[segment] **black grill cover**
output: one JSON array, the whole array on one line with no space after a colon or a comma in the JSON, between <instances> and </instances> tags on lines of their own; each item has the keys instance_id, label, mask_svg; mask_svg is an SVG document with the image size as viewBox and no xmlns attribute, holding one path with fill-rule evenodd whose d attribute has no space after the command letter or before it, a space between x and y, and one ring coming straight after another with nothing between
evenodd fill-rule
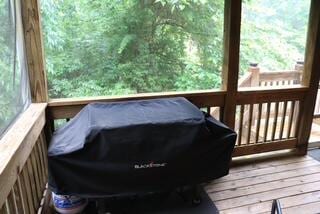
<instances>
[{"instance_id":1,"label":"black grill cover","mask_svg":"<svg viewBox=\"0 0 320 214\"><path fill-rule=\"evenodd\" d=\"M49 174L49 187L58 194L67 194L85 197L92 197L122 195L159 191L187 185L192 185L211 180L228 174L229 165L236 138L236 133L210 116L203 113L195 106L183 98L172 98L112 103L96 103L87 105L75 118L54 133L48 152Z\"/></svg>"}]
</instances>

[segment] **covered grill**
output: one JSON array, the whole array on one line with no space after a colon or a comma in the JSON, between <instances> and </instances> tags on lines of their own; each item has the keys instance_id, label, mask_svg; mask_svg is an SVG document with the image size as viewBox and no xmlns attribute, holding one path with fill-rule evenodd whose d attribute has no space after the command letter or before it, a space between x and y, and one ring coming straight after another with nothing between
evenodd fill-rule
<instances>
[{"instance_id":1,"label":"covered grill","mask_svg":"<svg viewBox=\"0 0 320 214\"><path fill-rule=\"evenodd\" d=\"M49 147L49 186L56 194L66 194L84 197L101 197L136 194L169 190L179 187L199 184L228 174L231 156L235 143L236 133L210 116L202 112L195 106L184 98L170 98L168 99L161 99L108 103L96 103L87 105L79 114L63 127L55 132Z\"/></svg>"}]
</instances>

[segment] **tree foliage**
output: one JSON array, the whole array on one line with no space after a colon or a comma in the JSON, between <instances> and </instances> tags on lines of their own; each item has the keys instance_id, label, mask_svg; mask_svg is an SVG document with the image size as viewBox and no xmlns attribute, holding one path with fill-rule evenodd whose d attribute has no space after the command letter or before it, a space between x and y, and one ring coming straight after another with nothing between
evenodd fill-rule
<instances>
[{"instance_id":1,"label":"tree foliage","mask_svg":"<svg viewBox=\"0 0 320 214\"><path fill-rule=\"evenodd\" d=\"M224 5L224 0L116 0L112 1L90 0L43 0L42 9L50 93L51 97L67 97L122 94L149 92L190 90L219 88L221 83ZM297 2L293 0L282 1L272 0L244 1L241 41L241 75L247 70L249 62L257 62L266 68L275 70L293 67L294 61L303 56L308 8L309 4L306 0Z\"/></svg>"},{"instance_id":2,"label":"tree foliage","mask_svg":"<svg viewBox=\"0 0 320 214\"><path fill-rule=\"evenodd\" d=\"M177 91L219 88L221 84L221 76L223 53L223 38L224 0L75 0L41 0L41 11L50 97L69 97L128 94L148 92ZM249 62L257 62L266 69L277 70L292 68L295 60L303 58L308 14L310 1L306 0L297 1L293 0L280 1L276 0L248 0L243 2L243 8L241 32L241 51L240 62L241 74L246 72ZM19 109L19 72L14 72L14 66L17 62L13 54L15 49L12 22L9 17L8 0L0 0L0 128L6 126Z\"/></svg>"},{"instance_id":3,"label":"tree foliage","mask_svg":"<svg viewBox=\"0 0 320 214\"><path fill-rule=\"evenodd\" d=\"M0 66L0 136L5 129L15 116L21 110L23 106L20 97L20 73L18 61L15 50L15 29L14 24L15 22L14 17L10 10L10 5L8 0L0 0Z\"/></svg>"},{"instance_id":4,"label":"tree foliage","mask_svg":"<svg viewBox=\"0 0 320 214\"><path fill-rule=\"evenodd\" d=\"M219 1L212 0L208 1L192 0L177 1L173 0L144 0L98 1L80 0L82 1L60 0L56 1L52 0L42 5L47 61L49 74L50 94L54 97L62 97L92 95L106 95L196 89L218 88L220 84L220 75L222 55L223 21L223 4Z\"/></svg>"}]
</instances>

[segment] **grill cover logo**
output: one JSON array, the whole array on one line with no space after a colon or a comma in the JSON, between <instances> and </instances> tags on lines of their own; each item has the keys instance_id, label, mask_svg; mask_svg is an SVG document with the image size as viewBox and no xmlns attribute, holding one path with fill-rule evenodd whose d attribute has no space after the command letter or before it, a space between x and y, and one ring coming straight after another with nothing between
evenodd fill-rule
<instances>
[{"instance_id":1,"label":"grill cover logo","mask_svg":"<svg viewBox=\"0 0 320 214\"><path fill-rule=\"evenodd\" d=\"M136 169L141 169L154 168L165 167L167 163L156 163L150 162L152 163L144 164L135 164L134 167Z\"/></svg>"}]
</instances>

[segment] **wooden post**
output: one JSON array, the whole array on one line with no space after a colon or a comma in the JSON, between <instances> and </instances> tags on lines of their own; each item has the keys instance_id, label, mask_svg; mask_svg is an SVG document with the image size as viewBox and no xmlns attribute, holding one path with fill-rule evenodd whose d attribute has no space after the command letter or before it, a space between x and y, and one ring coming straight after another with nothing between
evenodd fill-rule
<instances>
[{"instance_id":1,"label":"wooden post","mask_svg":"<svg viewBox=\"0 0 320 214\"><path fill-rule=\"evenodd\" d=\"M231 128L233 129L235 125L236 104L236 100L238 88L239 64L240 37L241 15L241 0L225 0L224 35L224 49L223 68L223 72L222 89L227 91L223 115L223 122Z\"/></svg>"},{"instance_id":2,"label":"wooden post","mask_svg":"<svg viewBox=\"0 0 320 214\"><path fill-rule=\"evenodd\" d=\"M298 73L295 82L294 80L294 84L300 84L301 82L301 78L304 68L304 61L297 61L294 67L294 70L301 72L302 73Z\"/></svg>"},{"instance_id":3,"label":"wooden post","mask_svg":"<svg viewBox=\"0 0 320 214\"><path fill-rule=\"evenodd\" d=\"M26 57L27 61L29 77L32 102L48 102L47 87L47 82L45 70L45 65L43 45L42 38L41 26L40 13L40 5L38 0L24 0L20 2L22 3L21 8L23 23L26 53Z\"/></svg>"},{"instance_id":4,"label":"wooden post","mask_svg":"<svg viewBox=\"0 0 320 214\"><path fill-rule=\"evenodd\" d=\"M257 87L259 86L260 78L260 68L258 67L258 63L250 63L249 71L251 74L251 87Z\"/></svg>"},{"instance_id":5,"label":"wooden post","mask_svg":"<svg viewBox=\"0 0 320 214\"><path fill-rule=\"evenodd\" d=\"M320 0L311 0L311 7L309 16L309 20L307 40L305 58L305 67L304 71L302 75L302 85L309 87L309 88L303 101L300 102L300 109L299 122L297 132L297 137L298 141L297 146L297 153L304 156L307 152L308 142L311 130L312 125L314 108L318 89L320 74L320 9Z\"/></svg>"},{"instance_id":6,"label":"wooden post","mask_svg":"<svg viewBox=\"0 0 320 214\"><path fill-rule=\"evenodd\" d=\"M258 67L258 63L250 63L249 70L249 71L251 74L251 79L250 86L253 87L258 87L260 82L260 68ZM252 126L255 126L256 123L255 122L258 114L258 110L257 105L253 105L253 109L252 122L251 120Z\"/></svg>"}]
</instances>

